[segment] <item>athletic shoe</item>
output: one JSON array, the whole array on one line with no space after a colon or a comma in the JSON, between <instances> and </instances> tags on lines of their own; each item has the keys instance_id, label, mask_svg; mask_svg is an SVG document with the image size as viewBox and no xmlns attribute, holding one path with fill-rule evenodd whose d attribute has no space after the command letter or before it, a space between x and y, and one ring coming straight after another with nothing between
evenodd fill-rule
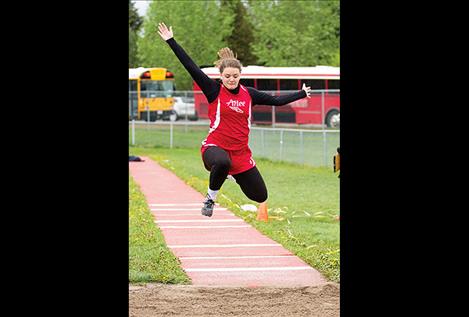
<instances>
[{"instance_id":1,"label":"athletic shoe","mask_svg":"<svg viewBox=\"0 0 469 317\"><path fill-rule=\"evenodd\" d=\"M204 200L204 205L201 211L202 215L206 216L211 217L213 213L213 210L215 202L207 195L205 202Z\"/></svg>"}]
</instances>

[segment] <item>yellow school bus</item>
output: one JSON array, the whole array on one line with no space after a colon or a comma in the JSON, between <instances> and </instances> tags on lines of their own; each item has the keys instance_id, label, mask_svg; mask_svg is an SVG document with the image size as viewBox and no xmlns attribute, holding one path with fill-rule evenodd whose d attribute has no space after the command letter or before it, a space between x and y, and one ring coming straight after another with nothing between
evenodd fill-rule
<instances>
[{"instance_id":1,"label":"yellow school bus","mask_svg":"<svg viewBox=\"0 0 469 317\"><path fill-rule=\"evenodd\" d=\"M154 121L158 119L168 120L173 111L174 100L173 93L175 89L174 82L174 77L173 73L164 68L157 67L149 68L138 67L140 68L129 68L129 120L135 119L137 120Z\"/></svg>"}]
</instances>

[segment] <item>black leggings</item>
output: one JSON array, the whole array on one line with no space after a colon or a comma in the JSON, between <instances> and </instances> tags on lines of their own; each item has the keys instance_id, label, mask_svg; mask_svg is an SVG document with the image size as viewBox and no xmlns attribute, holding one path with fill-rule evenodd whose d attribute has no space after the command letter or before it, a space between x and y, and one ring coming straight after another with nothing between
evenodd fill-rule
<instances>
[{"instance_id":1,"label":"black leggings","mask_svg":"<svg viewBox=\"0 0 469 317\"><path fill-rule=\"evenodd\" d=\"M210 173L209 189L213 190L219 190L226 179L231 165L231 159L226 151L216 146L211 146L203 153L203 160L205 167ZM266 187L264 181L256 166L246 171L238 174L232 175L243 192L249 199L260 203L266 201L268 196Z\"/></svg>"}]
</instances>

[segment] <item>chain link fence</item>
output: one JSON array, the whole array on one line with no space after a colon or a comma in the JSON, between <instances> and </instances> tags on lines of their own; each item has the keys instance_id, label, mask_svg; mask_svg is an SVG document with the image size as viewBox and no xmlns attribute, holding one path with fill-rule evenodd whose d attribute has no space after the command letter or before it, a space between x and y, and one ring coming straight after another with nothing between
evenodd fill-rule
<instances>
[{"instance_id":1,"label":"chain link fence","mask_svg":"<svg viewBox=\"0 0 469 317\"><path fill-rule=\"evenodd\" d=\"M340 144L340 130L316 130L294 129L268 128L251 128L249 145L251 149L256 157L261 157L273 160L284 161L315 166L332 166L332 158Z\"/></svg>"},{"instance_id":2,"label":"chain link fence","mask_svg":"<svg viewBox=\"0 0 469 317\"><path fill-rule=\"evenodd\" d=\"M280 128L251 127L249 145L253 153L254 158L266 158L275 161L282 161L315 166L332 166L332 158L340 144L340 129L302 129ZM199 149L202 141L206 138L209 128L209 120L166 122L144 122L132 120L129 124L129 145L134 146L180 148L190 148Z\"/></svg>"}]
</instances>

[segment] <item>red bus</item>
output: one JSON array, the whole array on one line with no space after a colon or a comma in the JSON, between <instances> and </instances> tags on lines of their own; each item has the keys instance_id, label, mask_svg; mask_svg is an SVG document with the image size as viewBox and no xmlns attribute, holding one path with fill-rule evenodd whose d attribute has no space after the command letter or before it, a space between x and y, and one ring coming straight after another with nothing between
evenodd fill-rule
<instances>
[{"instance_id":1,"label":"red bus","mask_svg":"<svg viewBox=\"0 0 469 317\"><path fill-rule=\"evenodd\" d=\"M241 84L252 87L264 92L274 95L279 95L293 92L301 89L303 82L313 90L310 98L305 98L281 107L257 105L252 109L252 122L259 124L286 123L327 125L329 127L334 126L334 121L340 113L340 68L329 66L301 67L278 67L248 66L242 68L241 77ZM195 107L199 118L208 119L208 103L197 84L193 82ZM201 68L211 79L220 79L220 74L218 68L214 67Z\"/></svg>"}]
</instances>

